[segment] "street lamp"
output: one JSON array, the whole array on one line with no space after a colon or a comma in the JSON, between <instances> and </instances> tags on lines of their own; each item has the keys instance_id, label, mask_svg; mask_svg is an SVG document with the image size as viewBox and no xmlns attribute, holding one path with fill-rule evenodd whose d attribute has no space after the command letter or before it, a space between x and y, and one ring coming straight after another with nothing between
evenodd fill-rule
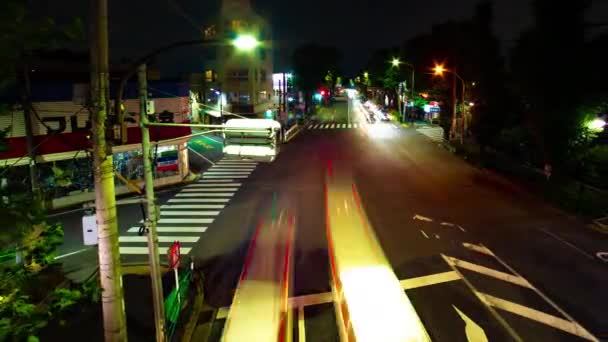
<instances>
[{"instance_id":1,"label":"street lamp","mask_svg":"<svg viewBox=\"0 0 608 342\"><path fill-rule=\"evenodd\" d=\"M447 69L441 64L436 64L433 69L435 75L439 76L443 76L444 73L450 73L460 80L462 84L462 93L461 106L461 110L463 121L463 130L460 139L463 144L464 133L466 130L465 101L465 95L466 83L463 78L458 75L455 71ZM456 116L456 110L455 105L453 110L452 127L452 135L455 130ZM455 103L455 91L454 94L454 105ZM455 82L454 85L455 88Z\"/></svg>"},{"instance_id":2,"label":"street lamp","mask_svg":"<svg viewBox=\"0 0 608 342\"><path fill-rule=\"evenodd\" d=\"M261 43L253 36L248 34L243 34L245 35L240 35L236 37L237 38L232 41L232 43L238 50L247 51L251 51Z\"/></svg>"},{"instance_id":3,"label":"street lamp","mask_svg":"<svg viewBox=\"0 0 608 342\"><path fill-rule=\"evenodd\" d=\"M401 61L398 57L393 57L391 61L391 65L394 67L398 68L400 64L402 64L406 66L411 68L411 75L410 96L413 101L414 99L414 89L415 73L415 69L413 65L413 64L406 62ZM404 120L405 110L406 112L405 107L406 103L404 103L404 107L402 115L402 121L406 121Z\"/></svg>"}]
</instances>

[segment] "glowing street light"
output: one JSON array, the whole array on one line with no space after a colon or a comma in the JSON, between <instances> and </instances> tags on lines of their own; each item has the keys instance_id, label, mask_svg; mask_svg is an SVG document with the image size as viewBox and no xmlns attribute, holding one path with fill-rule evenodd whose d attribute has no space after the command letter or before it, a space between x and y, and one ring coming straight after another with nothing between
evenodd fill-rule
<instances>
[{"instance_id":1,"label":"glowing street light","mask_svg":"<svg viewBox=\"0 0 608 342\"><path fill-rule=\"evenodd\" d=\"M442 76L444 72L446 72L447 71L443 65L437 64L433 69L435 75Z\"/></svg>"},{"instance_id":2,"label":"glowing street light","mask_svg":"<svg viewBox=\"0 0 608 342\"><path fill-rule=\"evenodd\" d=\"M601 132L607 124L606 121L600 118L597 118L593 120L589 122L588 122L587 126L590 130L594 131Z\"/></svg>"},{"instance_id":3,"label":"glowing street light","mask_svg":"<svg viewBox=\"0 0 608 342\"><path fill-rule=\"evenodd\" d=\"M235 39L234 39L232 43L238 50L249 51L253 49L259 45L260 43L254 36L246 34L247 35L240 35Z\"/></svg>"},{"instance_id":4,"label":"glowing street light","mask_svg":"<svg viewBox=\"0 0 608 342\"><path fill-rule=\"evenodd\" d=\"M369 73L368 72L364 72L363 76L364 74L364 78L369 78Z\"/></svg>"},{"instance_id":5,"label":"glowing street light","mask_svg":"<svg viewBox=\"0 0 608 342\"><path fill-rule=\"evenodd\" d=\"M401 62L399 58L393 58L391 61L392 66L397 67L401 64Z\"/></svg>"}]
</instances>

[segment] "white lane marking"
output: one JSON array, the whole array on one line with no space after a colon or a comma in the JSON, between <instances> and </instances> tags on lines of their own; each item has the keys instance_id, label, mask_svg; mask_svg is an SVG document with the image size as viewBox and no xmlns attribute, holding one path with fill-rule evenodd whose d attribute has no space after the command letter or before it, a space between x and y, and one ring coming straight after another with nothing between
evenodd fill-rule
<instances>
[{"instance_id":1,"label":"white lane marking","mask_svg":"<svg viewBox=\"0 0 608 342\"><path fill-rule=\"evenodd\" d=\"M344 124L341 124L341 128L346 128L346 124L342 123Z\"/></svg>"},{"instance_id":2,"label":"white lane marking","mask_svg":"<svg viewBox=\"0 0 608 342\"><path fill-rule=\"evenodd\" d=\"M302 306L298 307L298 341L306 342L305 326L305 323L304 308L305 307Z\"/></svg>"},{"instance_id":3,"label":"white lane marking","mask_svg":"<svg viewBox=\"0 0 608 342\"><path fill-rule=\"evenodd\" d=\"M243 184L242 183L238 183L227 182L223 183L203 183L205 184L200 183L190 184L184 187L187 188L198 188L217 187L229 186L232 187L239 187Z\"/></svg>"},{"instance_id":4,"label":"white lane marking","mask_svg":"<svg viewBox=\"0 0 608 342\"><path fill-rule=\"evenodd\" d=\"M548 231L544 229L540 228L537 228L541 231L559 241L563 243L576 251L580 254L592 260L595 260L595 257L573 244Z\"/></svg>"},{"instance_id":5,"label":"white lane marking","mask_svg":"<svg viewBox=\"0 0 608 342\"><path fill-rule=\"evenodd\" d=\"M174 236L158 235L158 242L163 243L171 243L177 241L188 243L193 243L197 242L200 238L199 236ZM119 236L119 242L126 243L143 243L147 242L148 236Z\"/></svg>"},{"instance_id":6,"label":"white lane marking","mask_svg":"<svg viewBox=\"0 0 608 342\"><path fill-rule=\"evenodd\" d=\"M428 239L429 239L429 236L426 234L427 233L422 230L420 230L420 231L425 238Z\"/></svg>"},{"instance_id":7,"label":"white lane marking","mask_svg":"<svg viewBox=\"0 0 608 342\"><path fill-rule=\"evenodd\" d=\"M597 258L598 258L604 262L607 262L608 264L608 252L597 252L596 254Z\"/></svg>"},{"instance_id":8,"label":"white lane marking","mask_svg":"<svg viewBox=\"0 0 608 342\"><path fill-rule=\"evenodd\" d=\"M463 232L467 232L466 231L462 226L458 225L457 227Z\"/></svg>"},{"instance_id":9,"label":"white lane marking","mask_svg":"<svg viewBox=\"0 0 608 342\"><path fill-rule=\"evenodd\" d=\"M449 271L445 272L439 273L419 277L402 280L400 282L402 288L406 290L421 287L428 286L461 279L460 275L454 271Z\"/></svg>"},{"instance_id":10,"label":"white lane marking","mask_svg":"<svg viewBox=\"0 0 608 342\"><path fill-rule=\"evenodd\" d=\"M353 128L358 128L359 126L359 124L358 123L354 123L353 126Z\"/></svg>"},{"instance_id":11,"label":"white lane marking","mask_svg":"<svg viewBox=\"0 0 608 342\"><path fill-rule=\"evenodd\" d=\"M214 211L184 210L171 211L167 210L161 210L160 216L180 216L184 217L195 216L215 216L219 215L220 211Z\"/></svg>"},{"instance_id":12,"label":"white lane marking","mask_svg":"<svg viewBox=\"0 0 608 342\"><path fill-rule=\"evenodd\" d=\"M148 255L148 248L146 247L119 247L119 253L122 254L147 255ZM185 255L190 253L191 249L190 247L180 247L180 253L181 255ZM160 255L164 255L165 253L164 249L165 248L161 247L158 249Z\"/></svg>"},{"instance_id":13,"label":"white lane marking","mask_svg":"<svg viewBox=\"0 0 608 342\"><path fill-rule=\"evenodd\" d=\"M482 302L490 313L498 322L508 333L516 342L523 342L523 340L518 334L496 310L491 306L486 303ZM454 272L458 273L466 287L473 293L479 293L475 287L469 280L465 278L462 274L451 261L449 257L441 253L440 254L442 258Z\"/></svg>"},{"instance_id":14,"label":"white lane marking","mask_svg":"<svg viewBox=\"0 0 608 342\"><path fill-rule=\"evenodd\" d=\"M211 192L209 193L224 191L236 192L239 188L185 188L187 189L183 189L179 192L197 192L202 193Z\"/></svg>"},{"instance_id":15,"label":"white lane marking","mask_svg":"<svg viewBox=\"0 0 608 342\"><path fill-rule=\"evenodd\" d=\"M158 233L204 233L207 229L207 227L188 227L166 226L161 226L156 228ZM127 232L132 233L138 233L139 231L139 227L130 227Z\"/></svg>"},{"instance_id":16,"label":"white lane marking","mask_svg":"<svg viewBox=\"0 0 608 342\"><path fill-rule=\"evenodd\" d=\"M190 204L178 205L170 204L160 205L161 210L166 209L222 209L226 206L222 204Z\"/></svg>"},{"instance_id":17,"label":"white lane marking","mask_svg":"<svg viewBox=\"0 0 608 342\"><path fill-rule=\"evenodd\" d=\"M423 221L432 222L433 220L433 219L420 215L417 214L413 216L414 221L415 220L419 220Z\"/></svg>"},{"instance_id":18,"label":"white lane marking","mask_svg":"<svg viewBox=\"0 0 608 342\"><path fill-rule=\"evenodd\" d=\"M455 224L447 222L441 222L440 225L443 226L454 227L455 225Z\"/></svg>"},{"instance_id":19,"label":"white lane marking","mask_svg":"<svg viewBox=\"0 0 608 342\"><path fill-rule=\"evenodd\" d=\"M245 178L249 177L249 175L203 175L203 178L206 179L222 179L220 178L226 179Z\"/></svg>"},{"instance_id":20,"label":"white lane marking","mask_svg":"<svg viewBox=\"0 0 608 342\"><path fill-rule=\"evenodd\" d=\"M440 239L440 236L436 234L435 233L435 238L438 239Z\"/></svg>"},{"instance_id":21,"label":"white lane marking","mask_svg":"<svg viewBox=\"0 0 608 342\"><path fill-rule=\"evenodd\" d=\"M483 266L472 263L452 257L446 255L446 260L450 265L455 266L475 272L514 284L532 289L533 287L527 280L521 277L499 271Z\"/></svg>"},{"instance_id":22,"label":"white lane marking","mask_svg":"<svg viewBox=\"0 0 608 342\"><path fill-rule=\"evenodd\" d=\"M335 127L335 123L332 123L330 127L332 129L336 128Z\"/></svg>"},{"instance_id":23,"label":"white lane marking","mask_svg":"<svg viewBox=\"0 0 608 342\"><path fill-rule=\"evenodd\" d=\"M161 218L158 222L158 224L210 224L215 220L212 218Z\"/></svg>"},{"instance_id":24,"label":"white lane marking","mask_svg":"<svg viewBox=\"0 0 608 342\"><path fill-rule=\"evenodd\" d=\"M348 123L348 128L352 128L352 124L350 123Z\"/></svg>"},{"instance_id":25,"label":"white lane marking","mask_svg":"<svg viewBox=\"0 0 608 342\"><path fill-rule=\"evenodd\" d=\"M488 342L488 339L483 328L466 315L454 305L452 306L457 313L465 323L465 334L469 342Z\"/></svg>"},{"instance_id":26,"label":"white lane marking","mask_svg":"<svg viewBox=\"0 0 608 342\"><path fill-rule=\"evenodd\" d=\"M84 252L91 249L92 248L84 248L79 250L78 250L64 254L56 256L54 259L55 260L61 259L67 257Z\"/></svg>"},{"instance_id":27,"label":"white lane marking","mask_svg":"<svg viewBox=\"0 0 608 342\"><path fill-rule=\"evenodd\" d=\"M227 203L231 200L230 199L208 198L199 198L195 199L187 198L174 198L168 200L168 203Z\"/></svg>"},{"instance_id":28,"label":"white lane marking","mask_svg":"<svg viewBox=\"0 0 608 342\"><path fill-rule=\"evenodd\" d=\"M477 244L467 243L466 242L462 244L464 247L470 250L474 251L491 256L494 256L493 252L484 246L476 245Z\"/></svg>"},{"instance_id":29,"label":"white lane marking","mask_svg":"<svg viewBox=\"0 0 608 342\"><path fill-rule=\"evenodd\" d=\"M595 337L579 325L564 319L512 302L483 293L477 292L476 294L479 299L487 305L495 307L500 309L538 322L580 337L592 341L600 341Z\"/></svg>"},{"instance_id":30,"label":"white lane marking","mask_svg":"<svg viewBox=\"0 0 608 342\"><path fill-rule=\"evenodd\" d=\"M564 317L568 319L569 321L574 323L578 325L580 329L585 330L576 320L541 291L537 288L530 284L533 291L553 307L557 311ZM493 253L494 258L502 265L512 273L521 278L524 279L522 275L520 274L497 255ZM586 332L590 335L592 334Z\"/></svg>"},{"instance_id":31,"label":"white lane marking","mask_svg":"<svg viewBox=\"0 0 608 342\"><path fill-rule=\"evenodd\" d=\"M200 192L196 193L179 193L174 196L177 197L198 197L202 198L207 197L232 197L234 194L234 192L216 193L209 193Z\"/></svg>"}]
</instances>

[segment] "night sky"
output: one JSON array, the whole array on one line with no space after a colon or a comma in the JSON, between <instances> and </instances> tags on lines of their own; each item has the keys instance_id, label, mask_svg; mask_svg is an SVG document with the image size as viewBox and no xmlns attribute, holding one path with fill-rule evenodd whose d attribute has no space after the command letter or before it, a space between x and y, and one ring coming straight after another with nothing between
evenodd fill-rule
<instances>
[{"instance_id":1,"label":"night sky","mask_svg":"<svg viewBox=\"0 0 608 342\"><path fill-rule=\"evenodd\" d=\"M251 0L257 12L270 19L275 40L275 70L288 66L289 57L294 47L307 42L314 42L337 46L344 54L343 70L353 74L364 64L371 51L376 48L396 45L417 34L430 30L432 25L450 19L463 19L471 16L477 0L377 0L373 1L355 0L336 1L328 0ZM163 44L195 38L200 35L200 28L206 25L215 16L219 9L220 0L109 0L110 8L109 24L111 56L116 60L125 57L135 57ZM531 23L529 0L495 0L495 29L506 49L522 30ZM166 56L158 61L164 76L173 76L179 73L201 70L204 62L196 48L187 48ZM86 21L89 13L87 0L67 0L53 1L33 0L35 10L54 17L60 22L74 16L80 16ZM608 21L608 1L596 0L589 19Z\"/></svg>"}]
</instances>

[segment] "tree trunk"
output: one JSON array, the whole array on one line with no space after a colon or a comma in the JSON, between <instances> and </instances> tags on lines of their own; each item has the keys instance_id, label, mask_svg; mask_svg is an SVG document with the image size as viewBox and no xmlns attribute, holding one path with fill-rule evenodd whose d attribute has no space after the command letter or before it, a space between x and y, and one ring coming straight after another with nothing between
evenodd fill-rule
<instances>
[{"instance_id":1,"label":"tree trunk","mask_svg":"<svg viewBox=\"0 0 608 342\"><path fill-rule=\"evenodd\" d=\"M92 0L97 5L91 10L95 12L93 18L97 18L96 36L92 37L92 41L97 41L98 45L93 49L92 54L97 50L97 58L92 58L93 66L98 72L97 80L92 80L93 120L93 161L96 199L95 203L98 229L98 247L99 269L102 292L102 304L105 341L110 342L127 341L123 288L118 239L118 232L115 197L115 189L111 146L107 145L105 135L108 110L108 102L107 95L109 78L108 68L107 0Z\"/></svg>"}]
</instances>

